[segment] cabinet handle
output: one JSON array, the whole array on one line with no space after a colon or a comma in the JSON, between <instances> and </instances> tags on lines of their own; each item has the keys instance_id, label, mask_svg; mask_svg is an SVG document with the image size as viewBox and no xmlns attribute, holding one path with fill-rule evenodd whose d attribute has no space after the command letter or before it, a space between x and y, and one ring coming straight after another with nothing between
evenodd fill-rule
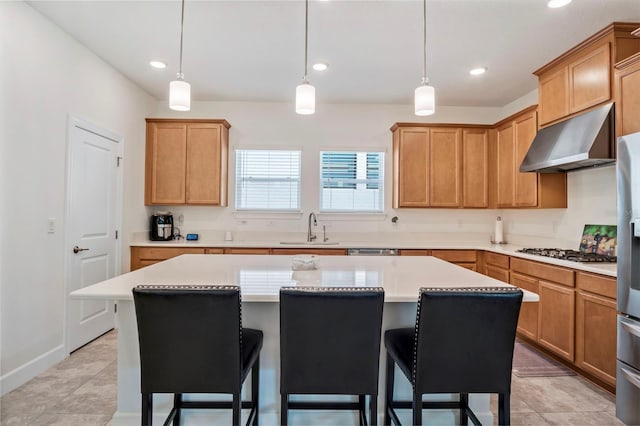
<instances>
[{"instance_id":1,"label":"cabinet handle","mask_svg":"<svg viewBox=\"0 0 640 426\"><path fill-rule=\"evenodd\" d=\"M625 322L621 322L621 326L627 331L631 334L637 337L640 337L640 327L629 324Z\"/></svg>"},{"instance_id":2,"label":"cabinet handle","mask_svg":"<svg viewBox=\"0 0 640 426\"><path fill-rule=\"evenodd\" d=\"M640 376L631 372L624 368L621 368L621 372L624 377L633 385L638 388L640 388Z\"/></svg>"}]
</instances>

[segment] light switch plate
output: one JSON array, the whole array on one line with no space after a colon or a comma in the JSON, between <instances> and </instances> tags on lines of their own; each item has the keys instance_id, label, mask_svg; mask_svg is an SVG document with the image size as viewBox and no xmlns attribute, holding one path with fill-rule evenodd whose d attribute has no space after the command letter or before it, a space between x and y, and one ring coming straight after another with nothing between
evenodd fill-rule
<instances>
[{"instance_id":1,"label":"light switch plate","mask_svg":"<svg viewBox=\"0 0 640 426\"><path fill-rule=\"evenodd\" d=\"M47 223L47 231L49 234L53 234L55 233L56 223L56 219L54 218L48 218Z\"/></svg>"}]
</instances>

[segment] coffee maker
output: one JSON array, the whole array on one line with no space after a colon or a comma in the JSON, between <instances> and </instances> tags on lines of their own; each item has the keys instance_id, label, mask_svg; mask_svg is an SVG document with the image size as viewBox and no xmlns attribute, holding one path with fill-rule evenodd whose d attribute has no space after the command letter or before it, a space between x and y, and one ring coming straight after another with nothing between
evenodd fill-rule
<instances>
[{"instance_id":1,"label":"coffee maker","mask_svg":"<svg viewBox=\"0 0 640 426\"><path fill-rule=\"evenodd\" d=\"M151 216L150 221L150 240L155 241L165 241L172 240L174 231L173 220L173 216L169 211L168 213L156 212Z\"/></svg>"}]
</instances>

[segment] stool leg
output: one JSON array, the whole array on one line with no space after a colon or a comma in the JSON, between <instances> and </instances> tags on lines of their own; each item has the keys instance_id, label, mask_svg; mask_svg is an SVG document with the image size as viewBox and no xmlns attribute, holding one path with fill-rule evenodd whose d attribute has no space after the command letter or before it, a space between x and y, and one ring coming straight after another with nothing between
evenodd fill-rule
<instances>
[{"instance_id":1,"label":"stool leg","mask_svg":"<svg viewBox=\"0 0 640 426\"><path fill-rule=\"evenodd\" d=\"M385 396L383 425L387 426L391 425L391 419L389 410L391 409L393 400L394 384L394 361L387 351L386 358Z\"/></svg>"},{"instance_id":2,"label":"stool leg","mask_svg":"<svg viewBox=\"0 0 640 426\"><path fill-rule=\"evenodd\" d=\"M414 390L413 395L412 412L413 410L413 425L415 426L422 425L422 396L420 395Z\"/></svg>"},{"instance_id":3,"label":"stool leg","mask_svg":"<svg viewBox=\"0 0 640 426\"><path fill-rule=\"evenodd\" d=\"M358 395L359 411L359 424L362 426L366 426L366 402L365 395Z\"/></svg>"},{"instance_id":4,"label":"stool leg","mask_svg":"<svg viewBox=\"0 0 640 426\"><path fill-rule=\"evenodd\" d=\"M141 426L152 426L152 421L153 413L152 415L153 407L153 394L149 393L143 393L142 396L141 419Z\"/></svg>"},{"instance_id":5,"label":"stool leg","mask_svg":"<svg viewBox=\"0 0 640 426\"><path fill-rule=\"evenodd\" d=\"M251 384L252 398L253 406L255 410L255 415L253 421L253 426L258 426L259 406L259 390L260 360L259 355L252 367L252 380Z\"/></svg>"},{"instance_id":6,"label":"stool leg","mask_svg":"<svg viewBox=\"0 0 640 426\"><path fill-rule=\"evenodd\" d=\"M182 394L174 394L174 408L176 409L176 413L173 420L173 424L174 426L178 426L180 424L180 420L182 403Z\"/></svg>"},{"instance_id":7,"label":"stool leg","mask_svg":"<svg viewBox=\"0 0 640 426\"><path fill-rule=\"evenodd\" d=\"M373 426L377 426L377 401L378 395L376 394L372 394L374 395L370 395L370 425Z\"/></svg>"},{"instance_id":8,"label":"stool leg","mask_svg":"<svg viewBox=\"0 0 640 426\"><path fill-rule=\"evenodd\" d=\"M235 393L237 394L233 394L232 409L233 414L232 425L235 426L239 426L240 422L240 413L241 415L240 408L241 402L240 393Z\"/></svg>"},{"instance_id":9,"label":"stool leg","mask_svg":"<svg viewBox=\"0 0 640 426\"><path fill-rule=\"evenodd\" d=\"M288 394L281 394L281 412L280 414L281 418L280 425L284 426L288 425Z\"/></svg>"},{"instance_id":10,"label":"stool leg","mask_svg":"<svg viewBox=\"0 0 640 426\"><path fill-rule=\"evenodd\" d=\"M463 426L467 426L468 424L468 417L467 413L468 405L468 394L466 393L461 393L459 397L460 401L460 425Z\"/></svg>"},{"instance_id":11,"label":"stool leg","mask_svg":"<svg viewBox=\"0 0 640 426\"><path fill-rule=\"evenodd\" d=\"M510 394L508 393L501 394L499 396L499 425L510 425Z\"/></svg>"}]
</instances>

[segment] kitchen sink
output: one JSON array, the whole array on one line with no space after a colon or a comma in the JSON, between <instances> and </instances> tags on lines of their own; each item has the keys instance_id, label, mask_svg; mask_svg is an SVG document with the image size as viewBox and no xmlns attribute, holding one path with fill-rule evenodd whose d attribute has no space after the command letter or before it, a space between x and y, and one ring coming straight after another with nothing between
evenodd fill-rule
<instances>
[{"instance_id":1,"label":"kitchen sink","mask_svg":"<svg viewBox=\"0 0 640 426\"><path fill-rule=\"evenodd\" d=\"M316 241L311 242L305 241L288 241L284 242L280 242L280 244L285 245L311 245L315 246L320 245L336 245L340 243L336 242L324 242L320 241L316 242Z\"/></svg>"}]
</instances>

